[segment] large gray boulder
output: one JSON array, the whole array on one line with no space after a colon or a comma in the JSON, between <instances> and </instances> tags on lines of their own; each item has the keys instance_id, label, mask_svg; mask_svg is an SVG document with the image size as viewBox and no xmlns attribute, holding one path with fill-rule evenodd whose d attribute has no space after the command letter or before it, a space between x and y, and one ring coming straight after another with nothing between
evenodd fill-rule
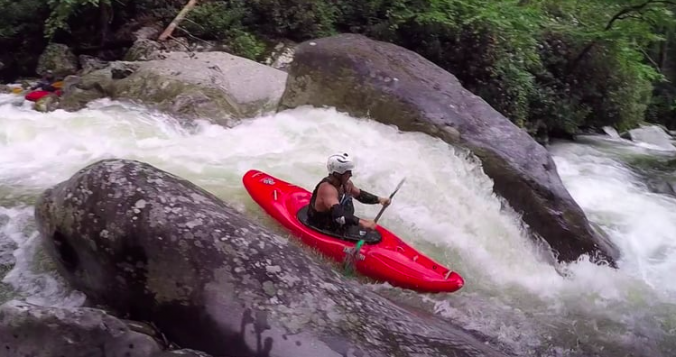
<instances>
[{"instance_id":1,"label":"large gray boulder","mask_svg":"<svg viewBox=\"0 0 676 357\"><path fill-rule=\"evenodd\" d=\"M310 252L253 222L215 196L185 180L141 162L124 160L104 160L83 168L69 179L45 191L36 202L36 222L48 254L55 259L59 270L75 288L85 293L92 302L108 306L137 320L152 321L172 341L183 347L204 351L215 356L335 357L352 356L504 356L487 341L435 316L410 312L341 275Z\"/></svg>"},{"instance_id":2,"label":"large gray boulder","mask_svg":"<svg viewBox=\"0 0 676 357\"><path fill-rule=\"evenodd\" d=\"M193 119L199 118L208 119L225 126L233 126L241 119L252 117L265 112L272 112L276 109L284 91L287 73L247 59L231 55L224 52L205 52L199 53L167 52L162 59L133 62L113 62L106 68L93 71L81 77L82 85L76 84L73 90L64 90L63 101L69 104L63 106L69 110L81 109L87 99L106 97L114 99L136 101L179 117Z\"/></svg>"},{"instance_id":3,"label":"large gray boulder","mask_svg":"<svg viewBox=\"0 0 676 357\"><path fill-rule=\"evenodd\" d=\"M674 151L676 152L676 148L672 143L673 138L667 129L662 126L656 125L643 125L639 127L629 130L628 133L632 141L637 142L646 143L658 147L663 150Z\"/></svg>"},{"instance_id":4,"label":"large gray boulder","mask_svg":"<svg viewBox=\"0 0 676 357\"><path fill-rule=\"evenodd\" d=\"M355 116L371 118L383 123L396 125L400 130L421 132L440 138L450 144L467 148L482 161L484 172L494 180L494 191L506 199L514 210L522 214L523 220L555 250L560 260L572 261L585 254L604 259L613 264L619 253L609 240L594 232L583 212L563 185L554 162L546 149L480 98L462 87L456 77L416 53L392 44L372 40L360 35L344 34L305 42L298 45L289 71L289 78L278 111L304 105L331 106Z\"/></svg>"}]
</instances>

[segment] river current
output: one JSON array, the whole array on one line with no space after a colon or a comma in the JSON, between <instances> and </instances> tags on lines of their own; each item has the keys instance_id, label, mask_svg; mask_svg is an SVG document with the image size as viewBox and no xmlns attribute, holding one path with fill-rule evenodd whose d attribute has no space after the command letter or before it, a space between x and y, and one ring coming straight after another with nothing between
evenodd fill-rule
<instances>
[{"instance_id":1,"label":"river current","mask_svg":"<svg viewBox=\"0 0 676 357\"><path fill-rule=\"evenodd\" d=\"M370 288L420 306L466 328L480 331L502 342L519 355L550 356L676 356L676 220L676 197L652 192L626 162L638 156L661 157L672 154L617 138L590 137L582 142L557 142L549 147L566 187L593 223L603 228L623 253L617 270L589 263L586 258L558 268L568 274L559 274L523 230L517 215L507 210L492 192L492 181L475 161L441 141L419 133L401 133L394 127L324 109L300 108L250 119L230 129L199 121L187 127L172 117L127 104L101 99L80 112L37 113L15 96L0 94L0 268L4 274L0 295L3 300L18 297L43 305L80 306L85 296L69 289L54 272L49 260L41 251L33 217L33 202L43 190L66 179L86 165L105 158L124 158L144 161L194 182L280 234L287 234L261 211L241 186L241 176L252 167L310 189L325 175L325 157L335 152L349 152L358 159L353 179L358 186L381 195L388 195L403 176L407 179L380 222L417 248L463 275L467 285L455 294L423 295L373 283ZM380 207L357 205L358 215L374 218Z\"/></svg>"}]
</instances>

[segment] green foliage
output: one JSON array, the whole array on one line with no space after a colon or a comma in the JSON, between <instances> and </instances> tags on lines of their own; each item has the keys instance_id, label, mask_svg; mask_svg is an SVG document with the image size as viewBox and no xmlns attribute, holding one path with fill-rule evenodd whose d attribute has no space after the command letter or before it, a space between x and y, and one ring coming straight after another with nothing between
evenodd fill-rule
<instances>
[{"instance_id":1,"label":"green foliage","mask_svg":"<svg viewBox=\"0 0 676 357\"><path fill-rule=\"evenodd\" d=\"M246 2L250 8L258 31L273 37L281 37L296 40L303 40L311 38L328 36L334 34L334 21L338 13L334 1L294 0L250 0Z\"/></svg>"},{"instance_id":2,"label":"green foliage","mask_svg":"<svg viewBox=\"0 0 676 357\"><path fill-rule=\"evenodd\" d=\"M465 87L484 98L487 102L516 123L534 133L541 130L564 135L574 133L581 127L589 126L612 125L620 129L632 126L643 119L651 98L652 84L663 78L643 53L647 47L664 38L657 29L673 26L674 18L666 3L646 0L598 0L587 2L568 0L519 1L515 0L436 0L422 3L400 0L383 5L390 7L385 11L364 5L372 19L385 12L385 17L365 29L349 24L348 29L359 29L370 36L396 43L419 53L456 75ZM368 4L384 4L379 1L367 1Z\"/></svg>"},{"instance_id":3,"label":"green foliage","mask_svg":"<svg viewBox=\"0 0 676 357\"><path fill-rule=\"evenodd\" d=\"M0 0L0 35L0 60L4 65L0 73L0 77L13 78L22 74L34 74L34 70L37 63L37 56L47 43L42 36L44 26L43 22L48 13L48 9L43 0L23 0L19 1L9 0Z\"/></svg>"},{"instance_id":4,"label":"green foliage","mask_svg":"<svg viewBox=\"0 0 676 357\"><path fill-rule=\"evenodd\" d=\"M230 1L226 2L217 2L207 3L197 7L188 15L183 26L194 35L202 38L217 39L225 39L231 36L232 30L242 30L247 10L243 5L243 1Z\"/></svg>"},{"instance_id":5,"label":"green foliage","mask_svg":"<svg viewBox=\"0 0 676 357\"><path fill-rule=\"evenodd\" d=\"M560 11L566 15L557 18L548 36L555 36L563 48L557 53L550 51L540 55L548 59L547 70L554 75L553 81L567 92L567 101L557 100L551 110L540 113L541 118L548 112L568 113L567 120L555 116L546 121L551 130L572 133L579 127L611 125L621 131L634 126L644 119L651 97L652 85L664 78L644 54L650 44L663 39L657 31L662 26L673 26L674 18L670 11L661 3L649 4L649 1L609 0L599 0L573 7L566 1L559 2ZM549 14L557 13L550 4Z\"/></svg>"},{"instance_id":6,"label":"green foliage","mask_svg":"<svg viewBox=\"0 0 676 357\"><path fill-rule=\"evenodd\" d=\"M252 23L251 18L250 11L246 6L246 1L242 0L233 0L225 2L213 2L204 4L195 8L185 20L184 28L192 35L204 39L217 40L225 43L229 45L234 53L240 56L256 60L259 59L265 50L265 45L261 39L253 33L246 29L246 24Z\"/></svg>"},{"instance_id":7,"label":"green foliage","mask_svg":"<svg viewBox=\"0 0 676 357\"><path fill-rule=\"evenodd\" d=\"M51 10L51 13L46 22L45 36L50 39L54 37L57 30L71 31L68 22L69 18L78 14L84 9L91 8L97 8L101 5L111 5L111 0L46 0Z\"/></svg>"},{"instance_id":8,"label":"green foliage","mask_svg":"<svg viewBox=\"0 0 676 357\"><path fill-rule=\"evenodd\" d=\"M26 0L22 1L0 0L0 7L2 10L0 13L0 41L5 40L15 39L19 37L24 33L32 33L36 31L41 31L42 25L39 16L45 9L43 2L38 0Z\"/></svg>"},{"instance_id":9,"label":"green foliage","mask_svg":"<svg viewBox=\"0 0 676 357\"><path fill-rule=\"evenodd\" d=\"M298 41L345 32L361 33L376 39L392 42L417 52L457 76L464 86L481 97L515 123L535 134L545 132L564 135L576 132L581 127L612 125L620 131L646 119L676 127L676 62L670 60L676 56L674 5L667 1L645 0L279 0L205 0L198 3L177 30L201 38L226 43L236 54L260 61L271 44L282 37ZM117 24L124 24L144 15L166 26L185 3L185 0L74 0L20 1L0 0L4 10L0 17L0 42L43 31L46 38L52 39L58 33L68 33L78 38L95 31L97 10L100 5L114 6Z\"/></svg>"}]
</instances>

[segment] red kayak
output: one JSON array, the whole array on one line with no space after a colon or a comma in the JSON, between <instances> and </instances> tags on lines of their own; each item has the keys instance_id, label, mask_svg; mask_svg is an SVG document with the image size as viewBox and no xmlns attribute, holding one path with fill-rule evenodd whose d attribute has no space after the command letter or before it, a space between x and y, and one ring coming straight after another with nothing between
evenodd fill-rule
<instances>
[{"instance_id":1,"label":"red kayak","mask_svg":"<svg viewBox=\"0 0 676 357\"><path fill-rule=\"evenodd\" d=\"M385 228L377 226L376 230L367 231L356 228L343 236L311 227L307 224L307 209L311 196L311 192L257 170L249 170L243 177L243 184L253 200L261 206L268 214L301 239L304 244L316 249L324 255L339 263L345 262L347 252L352 251L360 240L364 242L358 252L359 256L355 264L356 271L379 282L387 282L391 285L416 291L433 293L458 291L465 283L461 276L420 253Z\"/></svg>"},{"instance_id":2,"label":"red kayak","mask_svg":"<svg viewBox=\"0 0 676 357\"><path fill-rule=\"evenodd\" d=\"M61 89L54 92L37 90L26 94L25 99L30 101L35 102L42 98L43 97L51 93L53 93L60 97L61 93Z\"/></svg>"}]
</instances>

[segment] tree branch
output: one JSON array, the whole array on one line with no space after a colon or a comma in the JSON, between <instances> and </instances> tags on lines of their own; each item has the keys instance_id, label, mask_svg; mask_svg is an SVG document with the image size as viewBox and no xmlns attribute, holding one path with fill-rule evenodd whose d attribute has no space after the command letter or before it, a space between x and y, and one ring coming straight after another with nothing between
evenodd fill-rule
<instances>
[{"instance_id":1,"label":"tree branch","mask_svg":"<svg viewBox=\"0 0 676 357\"><path fill-rule=\"evenodd\" d=\"M184 18L191 9L197 4L197 0L189 0L188 2L158 38L158 41L161 42L171 35L173 31Z\"/></svg>"},{"instance_id":2,"label":"tree branch","mask_svg":"<svg viewBox=\"0 0 676 357\"><path fill-rule=\"evenodd\" d=\"M661 4L676 5L676 1L666 0L648 0L644 2L627 8L622 10L614 16L613 16L604 29L606 31L610 30L616 21L621 20L623 15L634 12L639 12L648 6L652 4Z\"/></svg>"},{"instance_id":3,"label":"tree branch","mask_svg":"<svg viewBox=\"0 0 676 357\"><path fill-rule=\"evenodd\" d=\"M635 18L642 19L642 15L641 11L650 5L657 4L661 4L676 5L676 1L670 0L645 0L643 3L628 7L623 9L613 16L605 26L604 31L610 31L617 20L618 21L629 18ZM593 48L600 40L597 38L588 44L573 61L569 67L569 71L572 72L576 69L581 61ZM639 13L637 18L635 13Z\"/></svg>"},{"instance_id":4,"label":"tree branch","mask_svg":"<svg viewBox=\"0 0 676 357\"><path fill-rule=\"evenodd\" d=\"M654 60L650 57L648 53L646 53L643 49L639 49L644 55L653 65L659 73L663 73L662 72L660 65Z\"/></svg>"}]
</instances>

